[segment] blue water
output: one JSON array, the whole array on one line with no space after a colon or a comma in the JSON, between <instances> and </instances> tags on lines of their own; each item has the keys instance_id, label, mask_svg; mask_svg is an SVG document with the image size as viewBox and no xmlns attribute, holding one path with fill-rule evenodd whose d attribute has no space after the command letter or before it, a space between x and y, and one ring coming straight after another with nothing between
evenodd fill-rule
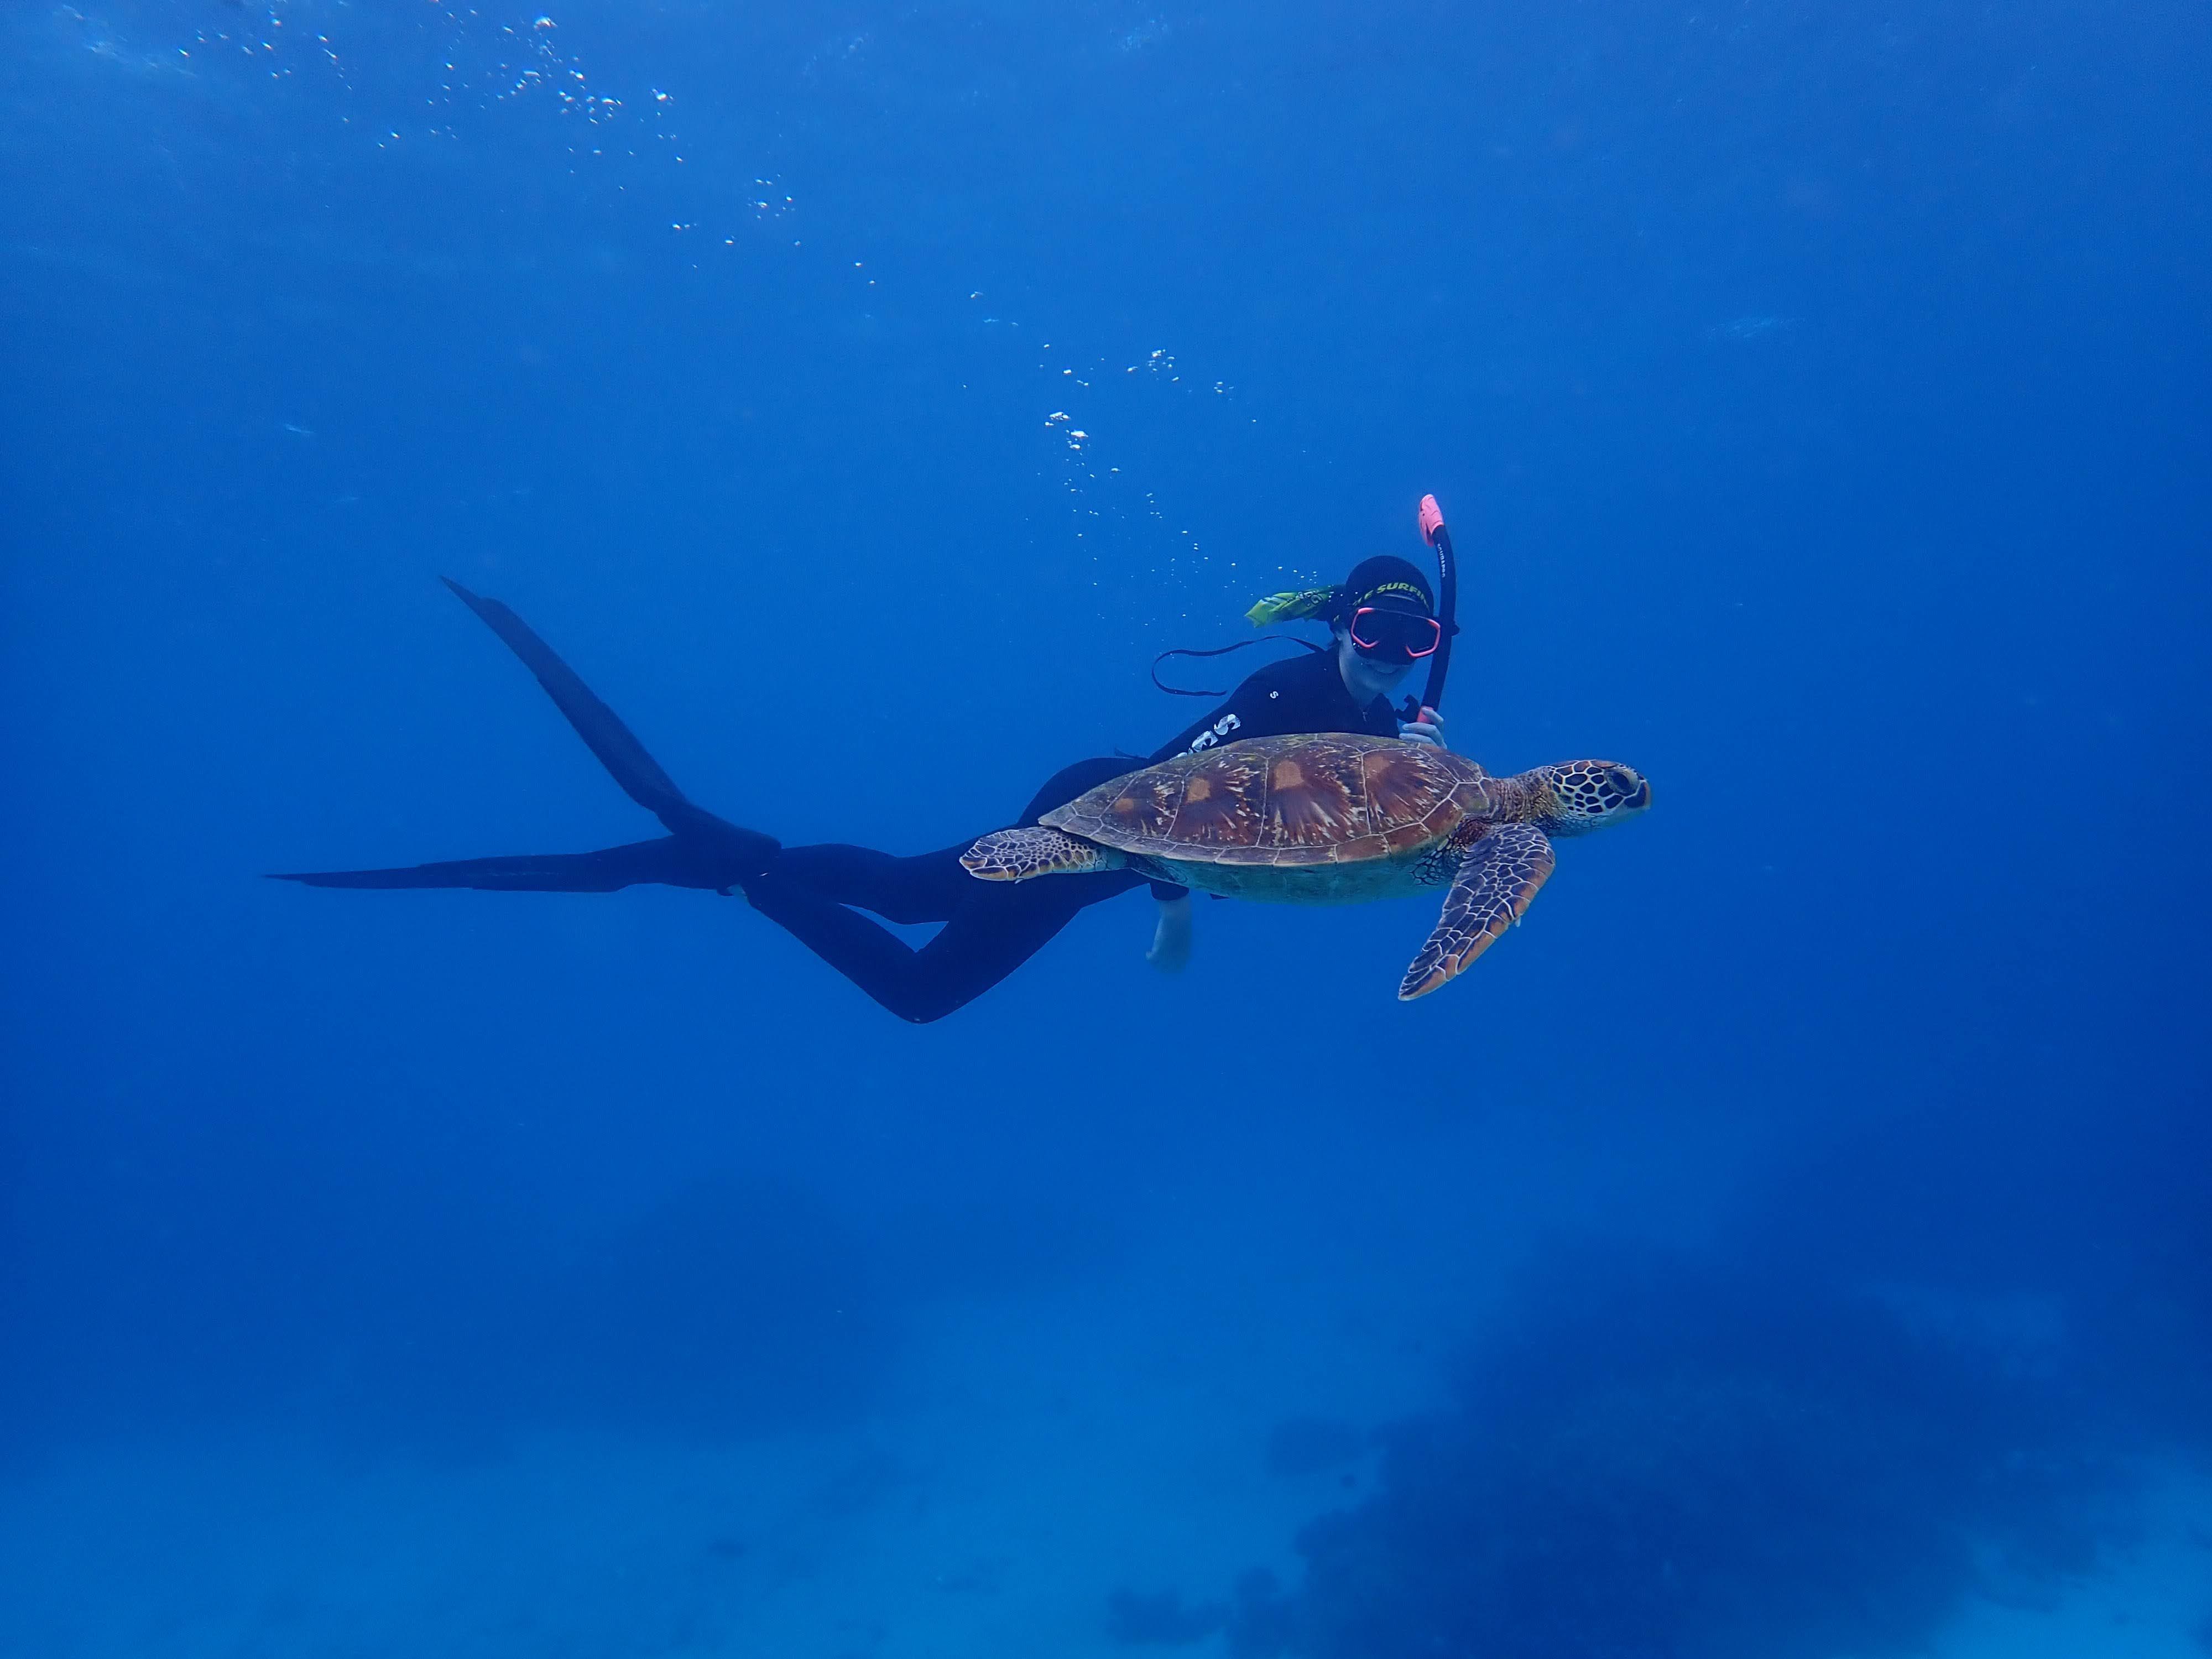
<instances>
[{"instance_id":1,"label":"blue water","mask_svg":"<svg viewBox=\"0 0 2212 1659\"><path fill-rule=\"evenodd\" d=\"M0 1652L30 1655L1289 1655L1320 1659L1834 1659L1905 1653L2186 1655L2212 1650L2212 1146L2205 1016L2212 547L2212 25L2200 6L1180 3L404 4L25 0L0 16L8 927L0 1173ZM1095 908L998 990L928 1028L889 1018L737 897L315 892L259 872L593 848L653 833L440 574L514 605L708 806L781 836L923 850L998 824L1066 761L1157 746L1196 710L1149 684L1155 652L1238 638L1251 599L1384 550L1416 556L1421 493L1443 499L1466 572L1449 734L1493 771L1601 754L1652 777L1655 810L1561 854L1525 925L1437 995L1395 1001L1427 903L1322 911L1201 902L1188 972L1154 973L1142 892Z\"/></svg>"}]
</instances>

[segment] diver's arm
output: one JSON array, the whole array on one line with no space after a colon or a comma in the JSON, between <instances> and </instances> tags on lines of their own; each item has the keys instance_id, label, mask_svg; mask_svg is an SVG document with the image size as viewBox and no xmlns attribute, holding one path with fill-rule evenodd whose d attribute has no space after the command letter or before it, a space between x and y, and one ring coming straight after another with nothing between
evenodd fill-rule
<instances>
[{"instance_id":1,"label":"diver's arm","mask_svg":"<svg viewBox=\"0 0 2212 1659\"><path fill-rule=\"evenodd\" d=\"M1162 973L1180 973L1188 963L1192 942L1193 901L1187 890L1180 898L1158 900L1158 916L1154 942L1146 954L1146 961Z\"/></svg>"}]
</instances>

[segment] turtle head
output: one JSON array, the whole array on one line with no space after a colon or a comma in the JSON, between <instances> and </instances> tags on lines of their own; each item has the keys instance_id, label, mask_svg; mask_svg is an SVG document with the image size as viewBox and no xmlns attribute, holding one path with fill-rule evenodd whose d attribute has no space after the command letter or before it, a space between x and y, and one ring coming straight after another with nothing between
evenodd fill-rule
<instances>
[{"instance_id":1,"label":"turtle head","mask_svg":"<svg viewBox=\"0 0 2212 1659\"><path fill-rule=\"evenodd\" d=\"M1559 836L1585 834L1633 817L1650 807L1652 794L1648 781L1632 767L1595 759L1540 767L1528 775L1532 790L1533 817L1550 836Z\"/></svg>"}]
</instances>

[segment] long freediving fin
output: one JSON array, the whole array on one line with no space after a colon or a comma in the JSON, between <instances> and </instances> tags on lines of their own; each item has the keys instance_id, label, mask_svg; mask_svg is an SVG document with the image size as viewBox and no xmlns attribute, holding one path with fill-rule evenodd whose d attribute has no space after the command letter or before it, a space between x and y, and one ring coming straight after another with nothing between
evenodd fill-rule
<instances>
[{"instance_id":1,"label":"long freediving fin","mask_svg":"<svg viewBox=\"0 0 2212 1659\"><path fill-rule=\"evenodd\" d=\"M780 848L775 838L729 823L690 801L622 720L516 613L501 601L483 598L447 578L446 583L521 659L624 793L661 820L670 836L588 852L464 860L386 869L281 873L269 878L327 888L393 890L460 888L489 890L608 892L635 884L654 884L727 892L763 872Z\"/></svg>"},{"instance_id":2,"label":"long freediving fin","mask_svg":"<svg viewBox=\"0 0 2212 1659\"><path fill-rule=\"evenodd\" d=\"M673 836L585 853L508 856L446 861L397 868L271 874L270 878L325 888L385 890L446 889L517 891L611 892L635 884L653 884L725 890L742 875L711 856L714 849L691 840Z\"/></svg>"},{"instance_id":3,"label":"long freediving fin","mask_svg":"<svg viewBox=\"0 0 2212 1659\"><path fill-rule=\"evenodd\" d=\"M448 577L441 580L502 640L533 674L574 728L625 793L678 833L695 828L700 813L613 710L506 604L476 594Z\"/></svg>"}]
</instances>

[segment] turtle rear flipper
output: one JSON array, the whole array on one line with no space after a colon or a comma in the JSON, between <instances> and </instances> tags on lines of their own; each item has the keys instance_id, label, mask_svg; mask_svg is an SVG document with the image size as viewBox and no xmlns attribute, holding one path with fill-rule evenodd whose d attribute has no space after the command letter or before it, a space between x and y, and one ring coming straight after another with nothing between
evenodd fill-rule
<instances>
[{"instance_id":1,"label":"turtle rear flipper","mask_svg":"<svg viewBox=\"0 0 2212 1659\"><path fill-rule=\"evenodd\" d=\"M1554 866L1553 850L1542 830L1529 823L1509 823L1492 827L1467 850L1447 896L1437 927L1406 972L1398 994L1401 1000L1412 1000L1438 988L1463 970L1523 913Z\"/></svg>"},{"instance_id":2,"label":"turtle rear flipper","mask_svg":"<svg viewBox=\"0 0 2212 1659\"><path fill-rule=\"evenodd\" d=\"M1020 881L1048 875L1093 873L1125 868L1125 854L1053 829L1030 826L998 831L980 839L960 858L962 866L970 875L984 880Z\"/></svg>"}]
</instances>

